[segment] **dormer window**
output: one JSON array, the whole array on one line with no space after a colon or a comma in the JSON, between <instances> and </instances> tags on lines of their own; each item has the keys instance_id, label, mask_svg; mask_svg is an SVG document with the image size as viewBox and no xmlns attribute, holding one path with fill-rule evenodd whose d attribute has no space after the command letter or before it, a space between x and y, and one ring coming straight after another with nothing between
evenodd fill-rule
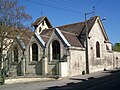
<instances>
[{"instance_id":1,"label":"dormer window","mask_svg":"<svg viewBox=\"0 0 120 90\"><path fill-rule=\"evenodd\" d=\"M41 32L42 28L40 26L39 28L39 32Z\"/></svg>"}]
</instances>

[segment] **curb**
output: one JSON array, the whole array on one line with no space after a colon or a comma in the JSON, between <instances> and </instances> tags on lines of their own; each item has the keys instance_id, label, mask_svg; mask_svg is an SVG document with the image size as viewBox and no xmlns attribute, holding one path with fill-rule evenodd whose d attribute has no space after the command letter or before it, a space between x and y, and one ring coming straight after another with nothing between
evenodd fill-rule
<instances>
[{"instance_id":1,"label":"curb","mask_svg":"<svg viewBox=\"0 0 120 90\"><path fill-rule=\"evenodd\" d=\"M11 84L24 83L36 82L41 81L47 81L56 80L53 78L18 78L16 79L7 79L5 80L5 84L8 84L6 85Z\"/></svg>"}]
</instances>

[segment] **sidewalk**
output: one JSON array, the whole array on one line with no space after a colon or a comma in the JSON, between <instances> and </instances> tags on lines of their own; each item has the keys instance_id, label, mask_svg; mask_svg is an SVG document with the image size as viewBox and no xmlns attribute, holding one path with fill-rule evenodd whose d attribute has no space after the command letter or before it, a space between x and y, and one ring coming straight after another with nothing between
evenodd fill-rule
<instances>
[{"instance_id":1,"label":"sidewalk","mask_svg":"<svg viewBox=\"0 0 120 90\"><path fill-rule=\"evenodd\" d=\"M27 83L36 82L40 82L45 81L43 82L52 81L50 82L58 81L56 82L63 84L70 83L74 83L81 82L85 80L85 81L90 79L103 77L111 74L111 72L115 72L119 70L120 70L120 69L112 69L114 70L102 71L93 73L82 75L75 76L68 78L62 78L55 80L57 79L51 78L21 78L11 79L7 79L5 80L5 84L9 84L20 83ZM61 84L58 84L58 86L59 85ZM57 85L57 83L55 84Z\"/></svg>"},{"instance_id":2,"label":"sidewalk","mask_svg":"<svg viewBox=\"0 0 120 90\"><path fill-rule=\"evenodd\" d=\"M103 71L100 71L88 74L75 76L74 76L70 78L76 79L78 78L81 79L79 78L87 80L90 79L94 78L98 78L110 75L110 74L115 72L120 71L120 67L119 69L115 69Z\"/></svg>"}]
</instances>

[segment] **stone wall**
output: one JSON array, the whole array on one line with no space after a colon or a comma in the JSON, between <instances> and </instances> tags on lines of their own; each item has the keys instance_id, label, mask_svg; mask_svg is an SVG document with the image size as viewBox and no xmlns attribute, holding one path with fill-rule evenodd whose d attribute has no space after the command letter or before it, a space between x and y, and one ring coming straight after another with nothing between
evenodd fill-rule
<instances>
[{"instance_id":1,"label":"stone wall","mask_svg":"<svg viewBox=\"0 0 120 90\"><path fill-rule=\"evenodd\" d=\"M120 52L113 52L113 58L114 68L120 68Z\"/></svg>"},{"instance_id":2,"label":"stone wall","mask_svg":"<svg viewBox=\"0 0 120 90\"><path fill-rule=\"evenodd\" d=\"M92 28L89 34L90 39L89 37L88 42L88 53L89 65L90 73L93 72L100 71L104 69L105 59L106 47L106 43L104 43L106 39L105 40L106 37L104 33L104 30L99 22L99 20L96 20L95 23ZM97 57L96 52L97 48L96 47L97 41L99 43L100 55L100 57Z\"/></svg>"},{"instance_id":3,"label":"stone wall","mask_svg":"<svg viewBox=\"0 0 120 90\"><path fill-rule=\"evenodd\" d=\"M68 60L68 75L70 76L81 75L84 70L85 72L85 50L82 49L77 47L73 47L75 48L71 48L69 49L70 57L69 55L67 62Z\"/></svg>"},{"instance_id":4,"label":"stone wall","mask_svg":"<svg viewBox=\"0 0 120 90\"><path fill-rule=\"evenodd\" d=\"M29 76L30 75L31 76L42 75L42 62L43 58L42 60L43 53L42 48L38 42L34 37L35 36L33 36L30 41L26 49L26 54L25 52L26 60L26 70L25 74ZM36 43L38 47L38 61L32 61L32 44L35 43Z\"/></svg>"}]
</instances>

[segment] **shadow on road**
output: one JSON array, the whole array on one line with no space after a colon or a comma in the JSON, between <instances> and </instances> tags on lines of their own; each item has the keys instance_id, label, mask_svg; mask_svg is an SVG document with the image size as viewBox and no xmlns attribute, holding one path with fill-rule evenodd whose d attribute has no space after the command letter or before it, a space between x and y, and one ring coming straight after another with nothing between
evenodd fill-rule
<instances>
[{"instance_id":1,"label":"shadow on road","mask_svg":"<svg viewBox=\"0 0 120 90\"><path fill-rule=\"evenodd\" d=\"M72 80L77 80L81 82L73 83L75 82L67 83L66 85L62 86L57 86L49 87L46 89L43 90L87 90L87 89L97 85L101 85L100 84L115 78L119 76L120 76L120 70L116 70L114 71L105 71L102 73L109 73L109 75L98 78L90 77L86 79L74 78L69 78ZM89 89L92 90L94 89Z\"/></svg>"}]
</instances>

